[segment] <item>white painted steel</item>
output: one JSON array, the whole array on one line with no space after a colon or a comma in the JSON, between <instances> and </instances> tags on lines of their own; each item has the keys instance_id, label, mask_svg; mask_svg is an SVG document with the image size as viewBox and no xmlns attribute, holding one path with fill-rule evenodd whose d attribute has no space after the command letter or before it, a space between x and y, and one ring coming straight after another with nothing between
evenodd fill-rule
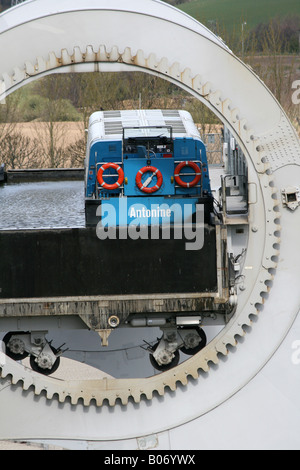
<instances>
[{"instance_id":1,"label":"white painted steel","mask_svg":"<svg viewBox=\"0 0 300 470\"><path fill-rule=\"evenodd\" d=\"M260 394L264 393L264 381L256 378L274 355L292 326L299 309L300 254L297 231L300 223L300 210L290 212L281 206L280 190L287 186L298 186L300 175L300 143L295 131L278 103L252 70L235 57L221 41L200 24L174 8L155 0L90 0L64 1L30 0L0 15L0 80L1 99L18 87L45 74L54 72L106 70L140 70L159 75L177 84L199 98L223 120L237 139L248 161L250 182L257 186L257 203L251 207L249 241L244 273L246 290L239 292L239 304L237 314L217 338L210 343L209 349L190 359L187 364L179 367L179 374L184 375L184 368L194 371L206 367L209 360L226 353L228 343L234 344L234 337L248 333L228 357L221 357L220 363L184 386L178 385L175 392L165 391L164 396L122 406L83 409L82 405L59 404L55 399L48 406L44 397L35 398L31 392L22 392L20 385L10 389L6 380L1 379L1 410L0 438L52 438L106 441L114 441L115 448L122 448L122 440L155 434L162 436L168 431L178 439L164 444L168 448L188 448L188 430L204 433L202 422L210 435L217 424L208 418L212 412L217 417L219 427L237 394L250 401L254 391L249 382L256 383ZM258 424L258 415L245 437L245 448ZM235 422L241 406L233 407L229 417ZM280 216L277 208L281 211L280 251L276 260ZM257 314L257 307L262 311L251 327L249 318ZM16 376L29 375L28 380L34 380L32 373L17 371ZM24 419L17 426L13 418L23 414ZM293 375L291 379L294 387L299 385L299 379ZM193 441L195 447L202 448L205 441ZM262 292L266 299L262 308ZM267 445L272 441L269 437L265 441ZM272 282L272 269L276 274ZM293 429L298 437L300 431ZM286 440L282 447L289 446Z\"/></svg>"},{"instance_id":2,"label":"white painted steel","mask_svg":"<svg viewBox=\"0 0 300 470\"><path fill-rule=\"evenodd\" d=\"M255 449L288 450L299 449L300 430L298 425L300 417L299 399L300 373L300 363L293 361L293 354L299 362L299 348L297 356L294 344L299 343L300 333L300 316L298 316L287 336L263 369L247 384L238 392L220 406L215 408L210 412L189 422L182 426L149 435L139 436L135 438L127 438L121 441L92 439L88 440L73 440L76 433L69 434L69 440L60 440L55 428L56 413L52 419L53 405L50 413L46 414L44 403L36 404L36 414L40 413L40 417L37 422L37 426L44 426L45 420L51 431L38 437L37 441L46 444L61 446L67 449L81 449L86 450L101 449L107 452L114 449L127 450L146 449L151 450L180 449L188 451L194 449L223 450L238 449ZM32 411L25 394L21 399L7 387L0 395L1 400L16 406L21 418L18 422L14 422L14 428L22 426L19 434L29 439L33 433L28 435L28 428L25 424L26 419L32 419L28 407ZM17 433L10 424L10 416L8 412L3 416L8 426L8 437L15 437ZM101 429L101 414L99 413L98 422ZM49 434L53 439L45 439ZM79 420L74 423L78 426Z\"/></svg>"}]
</instances>

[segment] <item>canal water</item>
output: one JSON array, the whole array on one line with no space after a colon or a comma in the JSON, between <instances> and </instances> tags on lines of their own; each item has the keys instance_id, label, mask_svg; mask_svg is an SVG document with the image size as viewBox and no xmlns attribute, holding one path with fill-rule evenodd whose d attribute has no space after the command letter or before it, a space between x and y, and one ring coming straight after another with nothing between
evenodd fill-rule
<instances>
[{"instance_id":1,"label":"canal water","mask_svg":"<svg viewBox=\"0 0 300 470\"><path fill-rule=\"evenodd\" d=\"M0 230L33 229L62 228L79 228L85 226L84 193L84 181L61 181L31 182L0 184Z\"/></svg>"}]
</instances>

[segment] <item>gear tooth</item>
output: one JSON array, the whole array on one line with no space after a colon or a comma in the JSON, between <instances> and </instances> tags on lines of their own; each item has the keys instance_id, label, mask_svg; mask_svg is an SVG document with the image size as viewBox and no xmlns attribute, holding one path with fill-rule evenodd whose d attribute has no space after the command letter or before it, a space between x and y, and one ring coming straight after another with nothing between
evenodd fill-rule
<instances>
[{"instance_id":1,"label":"gear tooth","mask_svg":"<svg viewBox=\"0 0 300 470\"><path fill-rule=\"evenodd\" d=\"M194 371L189 374L190 375L194 378L193 379L197 380L198 376L199 376L198 371Z\"/></svg>"},{"instance_id":2,"label":"gear tooth","mask_svg":"<svg viewBox=\"0 0 300 470\"><path fill-rule=\"evenodd\" d=\"M207 351L205 353L205 359L206 363L204 368L202 369L206 372L210 371L209 370L209 366L208 363L211 362L215 363L213 364L217 364L219 363L219 359L217 354L217 350L214 348L212 349L207 349Z\"/></svg>"},{"instance_id":3,"label":"gear tooth","mask_svg":"<svg viewBox=\"0 0 300 470\"><path fill-rule=\"evenodd\" d=\"M223 355L227 355L228 353L228 351L226 347L226 344L222 342L219 342L216 346L216 348L217 352L223 354Z\"/></svg>"},{"instance_id":4,"label":"gear tooth","mask_svg":"<svg viewBox=\"0 0 300 470\"><path fill-rule=\"evenodd\" d=\"M7 371L7 367L6 369L5 364L1 364L0 369L0 377L2 378L6 378L8 373Z\"/></svg>"},{"instance_id":5,"label":"gear tooth","mask_svg":"<svg viewBox=\"0 0 300 470\"><path fill-rule=\"evenodd\" d=\"M208 366L208 362L211 360L209 359L205 360L198 369L198 370L202 370L203 372L208 373L210 369L209 364ZM215 362L213 359L212 362Z\"/></svg>"},{"instance_id":6,"label":"gear tooth","mask_svg":"<svg viewBox=\"0 0 300 470\"><path fill-rule=\"evenodd\" d=\"M243 325L239 324L237 325L236 326L236 330L234 336L237 336L244 337L246 333L244 329L243 330Z\"/></svg>"},{"instance_id":7,"label":"gear tooth","mask_svg":"<svg viewBox=\"0 0 300 470\"><path fill-rule=\"evenodd\" d=\"M108 402L109 402L109 406L113 407L116 403L117 397L115 396L113 397L109 397Z\"/></svg>"},{"instance_id":8,"label":"gear tooth","mask_svg":"<svg viewBox=\"0 0 300 470\"><path fill-rule=\"evenodd\" d=\"M210 368L209 367L208 363L211 359L209 358L211 357L205 356L201 362L199 364L197 370L203 370L204 372L208 372Z\"/></svg>"},{"instance_id":9,"label":"gear tooth","mask_svg":"<svg viewBox=\"0 0 300 470\"><path fill-rule=\"evenodd\" d=\"M96 398L94 397L91 401L95 400L96 405L99 407L101 407L103 404L103 398L101 397L102 398L98 397Z\"/></svg>"},{"instance_id":10,"label":"gear tooth","mask_svg":"<svg viewBox=\"0 0 300 470\"><path fill-rule=\"evenodd\" d=\"M47 399L51 400L52 398L53 400L54 393L50 390L47 389L46 391L46 395Z\"/></svg>"},{"instance_id":11,"label":"gear tooth","mask_svg":"<svg viewBox=\"0 0 300 470\"><path fill-rule=\"evenodd\" d=\"M177 386L176 383L178 381L182 383L180 379L176 379L176 377L174 377L169 381L171 382L167 383L164 384L164 388L169 387L173 392L176 391Z\"/></svg>"},{"instance_id":12,"label":"gear tooth","mask_svg":"<svg viewBox=\"0 0 300 470\"><path fill-rule=\"evenodd\" d=\"M78 398L77 394L75 397L72 393L72 395L69 395L71 400L71 404L75 406L78 402Z\"/></svg>"},{"instance_id":13,"label":"gear tooth","mask_svg":"<svg viewBox=\"0 0 300 470\"><path fill-rule=\"evenodd\" d=\"M28 390L30 387L31 385L32 387L32 382L28 379L30 378L25 378L23 381L23 388L24 390Z\"/></svg>"},{"instance_id":14,"label":"gear tooth","mask_svg":"<svg viewBox=\"0 0 300 470\"><path fill-rule=\"evenodd\" d=\"M90 406L92 399L93 398L89 398L89 399L85 397L83 399L83 405L86 407Z\"/></svg>"},{"instance_id":15,"label":"gear tooth","mask_svg":"<svg viewBox=\"0 0 300 470\"><path fill-rule=\"evenodd\" d=\"M196 380L197 379L199 375L198 370L199 370L198 363L197 365L194 361L193 364L189 366L186 364L187 367L185 367L184 374L184 382L185 380L188 384L188 377L191 377ZM190 361L193 361L193 358L191 358ZM202 368L201 366L200 368Z\"/></svg>"},{"instance_id":16,"label":"gear tooth","mask_svg":"<svg viewBox=\"0 0 300 470\"><path fill-rule=\"evenodd\" d=\"M165 391L165 384L163 384L161 385L156 387L156 389L155 389L160 396L163 396Z\"/></svg>"},{"instance_id":17,"label":"gear tooth","mask_svg":"<svg viewBox=\"0 0 300 470\"><path fill-rule=\"evenodd\" d=\"M145 392L145 395L148 400L151 400L153 398L153 394L152 390L149 390Z\"/></svg>"},{"instance_id":18,"label":"gear tooth","mask_svg":"<svg viewBox=\"0 0 300 470\"><path fill-rule=\"evenodd\" d=\"M119 395L120 402L121 400L122 405L124 405L124 406L128 404L128 394L125 392L124 392Z\"/></svg>"},{"instance_id":19,"label":"gear tooth","mask_svg":"<svg viewBox=\"0 0 300 470\"><path fill-rule=\"evenodd\" d=\"M23 384L22 387L25 391L29 390L29 389L32 385L32 384L28 378L23 378L22 381Z\"/></svg>"},{"instance_id":20,"label":"gear tooth","mask_svg":"<svg viewBox=\"0 0 300 470\"><path fill-rule=\"evenodd\" d=\"M10 381L12 381L12 373L9 369L7 365L4 365L1 371L1 375L0 373L1 378L6 378L10 377Z\"/></svg>"},{"instance_id":21,"label":"gear tooth","mask_svg":"<svg viewBox=\"0 0 300 470\"><path fill-rule=\"evenodd\" d=\"M58 394L58 399L60 403L63 403L66 399L67 395L63 392L59 393Z\"/></svg>"},{"instance_id":22,"label":"gear tooth","mask_svg":"<svg viewBox=\"0 0 300 470\"><path fill-rule=\"evenodd\" d=\"M11 382L14 386L15 385L20 381L20 378L15 376L16 375L12 375Z\"/></svg>"},{"instance_id":23,"label":"gear tooth","mask_svg":"<svg viewBox=\"0 0 300 470\"><path fill-rule=\"evenodd\" d=\"M250 317L246 317L243 321L243 326L251 327L253 323Z\"/></svg>"},{"instance_id":24,"label":"gear tooth","mask_svg":"<svg viewBox=\"0 0 300 470\"><path fill-rule=\"evenodd\" d=\"M228 355L228 350L227 345L231 345L232 347L236 347L237 343L236 339L234 337L235 332L233 331L231 336L228 334L224 336L223 337L220 343L218 343L218 351L225 355Z\"/></svg>"},{"instance_id":25,"label":"gear tooth","mask_svg":"<svg viewBox=\"0 0 300 470\"><path fill-rule=\"evenodd\" d=\"M36 381L34 383L35 394L38 395L40 395L42 392L44 388L43 389L43 385Z\"/></svg>"},{"instance_id":26,"label":"gear tooth","mask_svg":"<svg viewBox=\"0 0 300 470\"><path fill-rule=\"evenodd\" d=\"M188 383L188 375L190 374L186 371L184 372L185 376L182 376L181 380L180 381L182 385L186 386Z\"/></svg>"},{"instance_id":27,"label":"gear tooth","mask_svg":"<svg viewBox=\"0 0 300 470\"><path fill-rule=\"evenodd\" d=\"M141 392L136 391L132 391L131 394L132 397L135 403L139 403L140 399Z\"/></svg>"}]
</instances>

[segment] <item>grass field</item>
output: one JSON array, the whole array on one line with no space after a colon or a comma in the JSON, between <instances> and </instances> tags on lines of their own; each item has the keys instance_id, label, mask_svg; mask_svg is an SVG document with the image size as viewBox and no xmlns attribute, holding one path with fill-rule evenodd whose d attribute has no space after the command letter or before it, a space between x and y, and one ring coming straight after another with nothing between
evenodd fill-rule
<instances>
[{"instance_id":1,"label":"grass field","mask_svg":"<svg viewBox=\"0 0 300 470\"><path fill-rule=\"evenodd\" d=\"M247 28L251 29L261 22L265 23L277 16L284 17L288 15L296 15L300 16L300 0L195 0L177 6L183 11L194 17L199 21L207 25L209 21L214 20L229 32L240 28L243 21L247 22Z\"/></svg>"}]
</instances>

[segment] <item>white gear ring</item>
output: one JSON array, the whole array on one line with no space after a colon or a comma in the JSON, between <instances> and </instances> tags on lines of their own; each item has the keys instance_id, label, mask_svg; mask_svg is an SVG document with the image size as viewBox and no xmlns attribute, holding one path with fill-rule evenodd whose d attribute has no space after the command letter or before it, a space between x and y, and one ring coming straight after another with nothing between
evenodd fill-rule
<instances>
[{"instance_id":1,"label":"white gear ring","mask_svg":"<svg viewBox=\"0 0 300 470\"><path fill-rule=\"evenodd\" d=\"M244 325L252 325L251 316L258 314L258 305L263 303L262 296L269 291L268 282L273 279L270 270L276 268L275 259L279 255L276 245L280 242L276 234L280 229L277 209L278 203L274 197L276 190L272 185L272 177L268 173L269 166L264 160L264 156L258 141L247 128L246 119L240 120L236 109L231 110L229 99L221 100L221 91L211 93L211 84L201 84L201 76L191 77L190 70L186 69L181 72L178 62L168 67L167 59L163 58L158 62L152 53L147 60L141 50L133 57L130 50L126 48L124 54L120 54L116 46L107 54L105 46L101 46L96 54L89 45L85 53L81 53L79 48L74 47L74 53L71 57L66 50L62 50L61 58L56 58L55 53L50 53L48 63L38 59L35 65L27 63L23 71L15 70L14 76L6 77L5 81L0 82L0 90L7 89L21 82L30 76L36 76L70 64L88 62L122 62L136 66L147 71L156 69L161 76L167 75L198 96L200 92L205 101L216 113L226 118L238 135L243 134L243 144L247 146L255 143L257 159L251 162L256 172L264 206L264 226L266 235L264 239L260 267L250 295L245 304L239 308L234 316L222 331L203 349L195 355L171 370L149 378L141 379L107 379L83 381L64 381L34 373L25 371L24 367L11 360L2 354L0 358L1 377L5 378L11 376L13 385L22 382L22 389L27 390L33 386L36 396L45 391L48 399L58 396L59 401L64 402L69 396L74 406L81 399L86 407L95 401L99 407L107 400L110 406L114 406L118 399L125 406L131 396L137 404L141 399L142 394L151 401L154 391L163 396L166 386L175 392L178 382L187 386L189 376L197 379L200 369L208 373L210 361L215 364L219 363L218 354L227 355L228 351L227 344L236 347L236 336L244 336L245 332Z\"/></svg>"}]
</instances>

